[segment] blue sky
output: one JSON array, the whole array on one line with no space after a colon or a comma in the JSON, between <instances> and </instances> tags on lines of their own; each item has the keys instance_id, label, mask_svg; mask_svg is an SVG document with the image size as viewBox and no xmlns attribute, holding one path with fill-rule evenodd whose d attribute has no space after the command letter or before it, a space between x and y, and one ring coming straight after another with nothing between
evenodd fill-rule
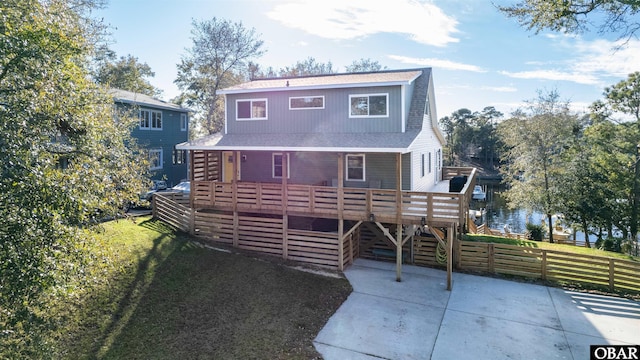
<instances>
[{"instance_id":1,"label":"blue sky","mask_svg":"<svg viewBox=\"0 0 640 360\"><path fill-rule=\"evenodd\" d=\"M169 100L180 92L173 82L176 77L176 66L192 44L191 36L192 20L207 20L215 17L241 23L247 28L254 28L265 44L266 54L255 61L264 67L283 68L311 56L320 62L330 62L341 73L354 59L369 58L391 69L432 67L433 71L438 119L462 108L478 111L489 105L508 115L528 100L536 98L539 91L557 90L563 100L570 101L575 112L584 112L593 101L601 99L604 88L627 78L628 73L640 70L640 41L633 39L624 47L616 52L616 35L593 32L571 36L549 32L536 34L527 31L498 11L490 0L381 0L162 0L110 0L108 7L95 13L112 27L112 49L120 56L130 54L149 65L156 74L151 83L164 91L162 98ZM516 1L495 0L496 4L510 4Z\"/></svg>"}]
</instances>

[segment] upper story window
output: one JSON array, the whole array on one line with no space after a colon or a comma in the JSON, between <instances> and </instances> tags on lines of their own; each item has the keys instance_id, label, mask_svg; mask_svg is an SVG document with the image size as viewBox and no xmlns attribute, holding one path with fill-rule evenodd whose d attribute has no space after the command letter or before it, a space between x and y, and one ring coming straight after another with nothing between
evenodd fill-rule
<instances>
[{"instance_id":1,"label":"upper story window","mask_svg":"<svg viewBox=\"0 0 640 360\"><path fill-rule=\"evenodd\" d=\"M237 100L236 102L237 120L267 120L267 99L251 99L249 100Z\"/></svg>"},{"instance_id":2,"label":"upper story window","mask_svg":"<svg viewBox=\"0 0 640 360\"><path fill-rule=\"evenodd\" d=\"M305 96L301 97L289 97L289 109L292 110L317 109L324 109L324 96Z\"/></svg>"},{"instance_id":3,"label":"upper story window","mask_svg":"<svg viewBox=\"0 0 640 360\"><path fill-rule=\"evenodd\" d=\"M346 175L347 180L364 181L365 179L365 154L347 154L346 157Z\"/></svg>"},{"instance_id":4,"label":"upper story window","mask_svg":"<svg viewBox=\"0 0 640 360\"><path fill-rule=\"evenodd\" d=\"M357 117L388 117L388 94L361 94L357 95L349 95L350 105L350 117L354 118Z\"/></svg>"},{"instance_id":5,"label":"upper story window","mask_svg":"<svg viewBox=\"0 0 640 360\"><path fill-rule=\"evenodd\" d=\"M162 111L144 110L139 110L140 129L153 130L162 130Z\"/></svg>"},{"instance_id":6,"label":"upper story window","mask_svg":"<svg viewBox=\"0 0 640 360\"><path fill-rule=\"evenodd\" d=\"M181 114L180 117L180 130L183 131L187 131L188 127L188 121L187 114Z\"/></svg>"}]
</instances>

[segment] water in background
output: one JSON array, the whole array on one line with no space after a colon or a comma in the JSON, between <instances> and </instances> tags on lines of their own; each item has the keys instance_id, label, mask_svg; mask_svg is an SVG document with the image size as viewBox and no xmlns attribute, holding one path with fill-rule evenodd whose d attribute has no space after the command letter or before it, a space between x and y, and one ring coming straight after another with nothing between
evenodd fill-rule
<instances>
[{"instance_id":1,"label":"water in background","mask_svg":"<svg viewBox=\"0 0 640 360\"><path fill-rule=\"evenodd\" d=\"M538 212L529 212L525 209L519 208L510 209L507 204L505 198L502 193L506 188L500 184L484 184L482 186L486 193L486 202L472 200L471 209L478 210L485 209L484 222L490 228L503 232L505 224L509 226L510 232L515 233L525 233L526 229L526 223L530 223L540 225L544 221L547 226L546 217L542 214ZM584 239L584 235L581 231L576 231L576 238L579 243L583 243ZM590 236L590 241L595 241L594 236Z\"/></svg>"}]
</instances>

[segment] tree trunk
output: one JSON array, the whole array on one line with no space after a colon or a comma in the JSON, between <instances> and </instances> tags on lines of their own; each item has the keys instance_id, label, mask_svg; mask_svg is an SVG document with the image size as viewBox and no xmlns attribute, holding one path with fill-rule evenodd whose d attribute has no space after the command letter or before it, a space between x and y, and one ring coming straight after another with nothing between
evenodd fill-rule
<instances>
[{"instance_id":1,"label":"tree trunk","mask_svg":"<svg viewBox=\"0 0 640 360\"><path fill-rule=\"evenodd\" d=\"M554 243L553 236L553 231L552 216L551 214L547 214L548 223L549 231L549 241L550 243Z\"/></svg>"},{"instance_id":2,"label":"tree trunk","mask_svg":"<svg viewBox=\"0 0 640 360\"><path fill-rule=\"evenodd\" d=\"M582 222L582 224L583 230L585 234L585 239L584 237L585 243L585 247L591 248L590 244L588 230L587 226L588 226L586 221L583 217Z\"/></svg>"}]
</instances>

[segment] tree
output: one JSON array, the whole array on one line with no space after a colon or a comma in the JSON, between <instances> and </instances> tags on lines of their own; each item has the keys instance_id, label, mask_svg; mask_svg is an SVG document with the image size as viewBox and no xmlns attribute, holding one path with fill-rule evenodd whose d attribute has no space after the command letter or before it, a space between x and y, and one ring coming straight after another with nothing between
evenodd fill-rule
<instances>
[{"instance_id":1,"label":"tree","mask_svg":"<svg viewBox=\"0 0 640 360\"><path fill-rule=\"evenodd\" d=\"M604 94L605 98L604 102L598 105L610 111L604 110L602 111L610 115L614 110L632 116L635 121L622 123L618 126L625 129L622 134L621 139L617 143L621 148L621 157L626 159L626 163L631 165L621 168L620 178L627 178L628 201L630 207L629 231L631 239L635 242L637 250L638 239L637 238L638 230L640 199L640 72L635 72L628 75L628 78L610 87L605 88Z\"/></svg>"},{"instance_id":2,"label":"tree","mask_svg":"<svg viewBox=\"0 0 640 360\"><path fill-rule=\"evenodd\" d=\"M254 29L246 29L240 22L236 23L226 20L222 20L215 18L207 21L193 21L192 37L193 45L177 66L178 74L175 82L183 93L181 97L188 106L196 110L195 120L201 122L202 126L210 135L222 129L224 112L222 100L217 94L218 90L228 87L243 81L248 68L247 62L264 54L263 42L256 33Z\"/></svg>"},{"instance_id":3,"label":"tree","mask_svg":"<svg viewBox=\"0 0 640 360\"><path fill-rule=\"evenodd\" d=\"M292 66L283 68L279 72L279 77L291 77L302 76L317 75L330 74L335 73L333 66L331 62L324 63L318 62L314 57L309 57L306 59L298 62Z\"/></svg>"},{"instance_id":4,"label":"tree","mask_svg":"<svg viewBox=\"0 0 640 360\"><path fill-rule=\"evenodd\" d=\"M118 61L106 60L100 65L94 78L96 82L107 87L120 89L145 94L151 96L155 96L160 95L161 91L152 85L147 78L154 77L155 73L151 70L150 66L145 63L140 63L136 57L130 55L121 57Z\"/></svg>"},{"instance_id":5,"label":"tree","mask_svg":"<svg viewBox=\"0 0 640 360\"><path fill-rule=\"evenodd\" d=\"M521 25L538 33L543 30L547 29L558 32L573 33L580 33L589 29L592 25L596 27L600 33L610 32L619 34L619 39L629 39L636 36L636 32L640 29L640 22L637 16L640 12L640 1L636 0L583 0L561 1L535 0L524 0L512 6L498 6L498 9L511 18L516 18Z\"/></svg>"},{"instance_id":6,"label":"tree","mask_svg":"<svg viewBox=\"0 0 640 360\"><path fill-rule=\"evenodd\" d=\"M44 296L64 296L64 278L72 276L82 255L83 229L102 216L113 216L121 211L123 201L135 195L142 187L142 168L145 164L132 148L130 134L133 122L123 119L117 122L112 117L113 100L89 79L88 59L97 40L93 36L99 28L88 16L94 2L65 0L7 0L2 3L2 21L0 25L0 168L0 319L0 357L17 358L34 358L53 357L38 334L49 324L42 321Z\"/></svg>"},{"instance_id":7,"label":"tree","mask_svg":"<svg viewBox=\"0 0 640 360\"><path fill-rule=\"evenodd\" d=\"M353 61L350 65L346 66L346 73L367 72L374 72L386 69L386 67L383 68L378 61L376 61L369 59L361 58L361 59Z\"/></svg>"},{"instance_id":8,"label":"tree","mask_svg":"<svg viewBox=\"0 0 640 360\"><path fill-rule=\"evenodd\" d=\"M563 173L564 165L561 156L576 124L577 117L569 112L568 102L560 102L558 92L552 91L547 94L539 93L537 100L529 101L527 107L516 111L512 118L499 124L498 132L502 142L507 146L508 150L502 157L506 164L501 170L505 174L504 179L510 187L506 192L506 196L510 204L514 204L546 214L548 222L550 242L553 242L552 230L553 228L552 217L560 208L558 193L563 184L558 181ZM524 181L514 175L524 172Z\"/></svg>"}]
</instances>

